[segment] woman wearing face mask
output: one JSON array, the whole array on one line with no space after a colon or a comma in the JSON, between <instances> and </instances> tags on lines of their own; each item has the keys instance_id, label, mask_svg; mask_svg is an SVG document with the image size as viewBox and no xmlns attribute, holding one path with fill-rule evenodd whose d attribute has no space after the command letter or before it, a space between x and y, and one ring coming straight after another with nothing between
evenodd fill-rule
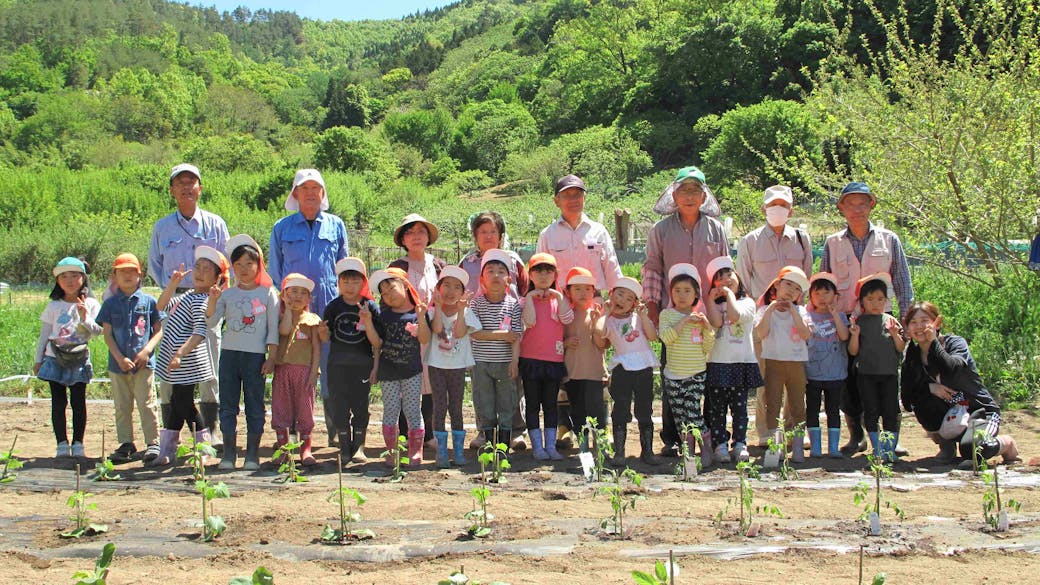
<instances>
[{"instance_id":1,"label":"woman wearing face mask","mask_svg":"<svg viewBox=\"0 0 1040 585\"><path fill-rule=\"evenodd\" d=\"M751 298L759 298L765 293L780 270L785 266L796 266L806 274L813 274L812 242L806 232L786 225L792 213L793 193L789 186L777 185L765 189L762 209L768 224L746 234L738 245L735 269ZM766 445L768 431L762 388L758 388L755 423L760 447ZM784 404L784 419L790 417L789 405ZM760 355L760 343L755 341L756 355ZM765 367L760 359L760 367Z\"/></svg>"}]
</instances>

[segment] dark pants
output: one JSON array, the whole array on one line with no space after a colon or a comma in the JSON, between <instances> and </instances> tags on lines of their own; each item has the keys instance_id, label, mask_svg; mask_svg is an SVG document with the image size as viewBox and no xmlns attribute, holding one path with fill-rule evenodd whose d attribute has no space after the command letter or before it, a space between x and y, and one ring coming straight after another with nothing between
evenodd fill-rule
<instances>
[{"instance_id":1,"label":"dark pants","mask_svg":"<svg viewBox=\"0 0 1040 585\"><path fill-rule=\"evenodd\" d=\"M839 402L845 384L845 380L831 381L820 381L808 380L806 392L806 428L816 428L820 427L819 415L821 402L825 405L828 428L840 428L841 422L839 411Z\"/></svg>"},{"instance_id":2,"label":"dark pants","mask_svg":"<svg viewBox=\"0 0 1040 585\"><path fill-rule=\"evenodd\" d=\"M240 401L244 398L247 433L259 435L263 432L265 417L264 397L265 383L261 369L265 359L264 354L231 350L224 350L220 352L219 369L219 379L220 429L223 435L232 435L236 432Z\"/></svg>"},{"instance_id":3,"label":"dark pants","mask_svg":"<svg viewBox=\"0 0 1040 585\"><path fill-rule=\"evenodd\" d=\"M525 400L525 415L527 430L539 429L539 411L543 411L545 429L557 429L558 419L558 412L557 401L561 380L557 378L536 377L538 378L524 376L523 381Z\"/></svg>"},{"instance_id":4,"label":"dark pants","mask_svg":"<svg viewBox=\"0 0 1040 585\"><path fill-rule=\"evenodd\" d=\"M571 379L564 386L570 405L570 428L576 433L580 432L589 416L595 418L597 428L605 428L606 424L605 415L605 407L603 399L603 382L599 380L577 380Z\"/></svg>"},{"instance_id":5,"label":"dark pants","mask_svg":"<svg viewBox=\"0 0 1040 585\"><path fill-rule=\"evenodd\" d=\"M455 431L464 429L463 416L463 400L466 372L464 368L452 369L445 369L429 366L429 376L432 390L433 410L433 431L444 431L447 414L451 415L451 429Z\"/></svg>"},{"instance_id":6,"label":"dark pants","mask_svg":"<svg viewBox=\"0 0 1040 585\"><path fill-rule=\"evenodd\" d=\"M881 375L859 374L857 383L863 408L864 426L868 432L879 432L878 417L882 419L883 429L890 432L898 433L900 429L900 406L898 394L898 375Z\"/></svg>"},{"instance_id":7,"label":"dark pants","mask_svg":"<svg viewBox=\"0 0 1040 585\"><path fill-rule=\"evenodd\" d=\"M169 415L163 422L163 428L170 430L181 431L186 422L192 432L200 431L206 426L195 404L194 398L195 396L196 384L172 384L171 389L171 397L170 408L164 413Z\"/></svg>"},{"instance_id":8,"label":"dark pants","mask_svg":"<svg viewBox=\"0 0 1040 585\"><path fill-rule=\"evenodd\" d=\"M348 433L352 430L359 431L366 429L369 421L369 399L371 387L369 381L373 364L347 365L328 364L328 396L327 401L330 405L331 413L326 413L326 417L331 414L334 427L341 433Z\"/></svg>"},{"instance_id":9,"label":"dark pants","mask_svg":"<svg viewBox=\"0 0 1040 585\"><path fill-rule=\"evenodd\" d=\"M706 401L707 423L712 435L712 442L716 445L726 445L732 437L734 442L746 445L748 421L748 412L747 403L749 390L745 388L707 386ZM726 428L726 422L727 410L732 414L733 428L732 435Z\"/></svg>"},{"instance_id":10,"label":"dark pants","mask_svg":"<svg viewBox=\"0 0 1040 585\"><path fill-rule=\"evenodd\" d=\"M652 425L653 372L651 367L635 371L629 371L620 366L616 366L611 372L611 379L609 391L614 403L611 413L612 425L624 425L631 421L633 406L636 420L642 425Z\"/></svg>"},{"instance_id":11,"label":"dark pants","mask_svg":"<svg viewBox=\"0 0 1040 585\"><path fill-rule=\"evenodd\" d=\"M57 443L68 442L67 431L66 407L71 402L73 418L73 442L82 442L84 437L87 418L86 401L85 395L86 383L77 383L67 387L56 382L49 381L51 396L51 415L52 425Z\"/></svg>"},{"instance_id":12,"label":"dark pants","mask_svg":"<svg viewBox=\"0 0 1040 585\"><path fill-rule=\"evenodd\" d=\"M855 356L849 356L848 363L848 374L845 385L841 393L841 411L855 420L859 421L863 414L863 408L857 382L857 377L858 373L855 364L856 359Z\"/></svg>"}]
</instances>

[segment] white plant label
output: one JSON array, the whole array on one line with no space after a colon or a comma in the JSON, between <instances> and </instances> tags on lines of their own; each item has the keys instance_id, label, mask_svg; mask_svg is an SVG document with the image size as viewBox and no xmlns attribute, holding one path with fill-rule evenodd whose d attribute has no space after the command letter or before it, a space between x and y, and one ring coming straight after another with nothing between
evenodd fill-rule
<instances>
[{"instance_id":1,"label":"white plant label","mask_svg":"<svg viewBox=\"0 0 1040 585\"><path fill-rule=\"evenodd\" d=\"M595 466L593 456L591 452L581 452L579 455L579 460L581 464L584 475L587 481L592 481L594 477L594 468Z\"/></svg>"},{"instance_id":2,"label":"white plant label","mask_svg":"<svg viewBox=\"0 0 1040 585\"><path fill-rule=\"evenodd\" d=\"M881 525L879 516L877 512L872 512L869 516L869 534L872 536L880 536L881 532Z\"/></svg>"}]
</instances>

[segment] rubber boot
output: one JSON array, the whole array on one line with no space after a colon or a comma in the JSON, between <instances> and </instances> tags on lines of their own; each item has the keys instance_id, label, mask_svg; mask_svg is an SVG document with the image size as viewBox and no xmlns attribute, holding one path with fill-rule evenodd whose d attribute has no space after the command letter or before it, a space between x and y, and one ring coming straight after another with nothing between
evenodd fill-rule
<instances>
[{"instance_id":1,"label":"rubber boot","mask_svg":"<svg viewBox=\"0 0 1040 585\"><path fill-rule=\"evenodd\" d=\"M160 453L148 466L158 466L169 465L174 460L179 442L180 431L172 430L164 428L160 430Z\"/></svg>"},{"instance_id":2,"label":"rubber boot","mask_svg":"<svg viewBox=\"0 0 1040 585\"><path fill-rule=\"evenodd\" d=\"M340 457L340 461L344 469L351 462L354 448L353 439L351 433L342 431L338 433L335 441L330 441L330 443L335 442L335 444L339 446Z\"/></svg>"},{"instance_id":3,"label":"rubber boot","mask_svg":"<svg viewBox=\"0 0 1040 585\"><path fill-rule=\"evenodd\" d=\"M202 428L204 429L194 432L194 439L196 443L204 443L208 444L212 447L212 436L210 430L207 428ZM201 456L203 466L208 462L208 458L205 454Z\"/></svg>"},{"instance_id":4,"label":"rubber boot","mask_svg":"<svg viewBox=\"0 0 1040 585\"><path fill-rule=\"evenodd\" d=\"M810 458L822 458L822 444L821 427L813 427L807 429L810 442Z\"/></svg>"},{"instance_id":5,"label":"rubber boot","mask_svg":"<svg viewBox=\"0 0 1040 585\"><path fill-rule=\"evenodd\" d=\"M864 436L864 431L859 418L845 415L845 419L850 435L849 441L840 448L840 452L849 457L857 453L866 451L867 445Z\"/></svg>"},{"instance_id":6,"label":"rubber boot","mask_svg":"<svg viewBox=\"0 0 1040 585\"><path fill-rule=\"evenodd\" d=\"M613 425L614 457L609 461L612 466L620 468L625 466L626 462L625 450L625 446L627 435L627 425Z\"/></svg>"},{"instance_id":7,"label":"rubber boot","mask_svg":"<svg viewBox=\"0 0 1040 585\"><path fill-rule=\"evenodd\" d=\"M881 442L879 446L882 459L887 462L893 463L899 460L896 451L896 445L898 445L899 433L895 431L892 438Z\"/></svg>"},{"instance_id":8,"label":"rubber boot","mask_svg":"<svg viewBox=\"0 0 1040 585\"><path fill-rule=\"evenodd\" d=\"M349 461L355 463L366 463L368 460L364 452L364 447L367 435L367 427L354 427L352 433L342 433L341 436L348 441L349 449Z\"/></svg>"},{"instance_id":9,"label":"rubber boot","mask_svg":"<svg viewBox=\"0 0 1040 585\"><path fill-rule=\"evenodd\" d=\"M881 453L881 447L879 441L879 432L868 432L869 439L871 444L873 448L873 455L876 457L880 457Z\"/></svg>"},{"instance_id":10,"label":"rubber boot","mask_svg":"<svg viewBox=\"0 0 1040 585\"><path fill-rule=\"evenodd\" d=\"M289 442L289 429L276 429L276 441L272 453L276 452ZM279 467L284 460L284 457L272 457L272 463Z\"/></svg>"},{"instance_id":11,"label":"rubber boot","mask_svg":"<svg viewBox=\"0 0 1040 585\"><path fill-rule=\"evenodd\" d=\"M801 463L805 461L804 440L804 432L797 432L793 435L792 446L792 462Z\"/></svg>"},{"instance_id":12,"label":"rubber boot","mask_svg":"<svg viewBox=\"0 0 1040 585\"><path fill-rule=\"evenodd\" d=\"M457 466L463 466L468 464L468 460L465 458L464 454L466 446L466 430L452 430L451 433L453 448L453 459L452 463Z\"/></svg>"},{"instance_id":13,"label":"rubber boot","mask_svg":"<svg viewBox=\"0 0 1040 585\"><path fill-rule=\"evenodd\" d=\"M423 453L422 453L425 436L425 429L421 428L419 429L411 429L408 431L407 442L409 465L414 466L418 466L422 464L423 460Z\"/></svg>"},{"instance_id":14,"label":"rubber boot","mask_svg":"<svg viewBox=\"0 0 1040 585\"><path fill-rule=\"evenodd\" d=\"M652 424L639 424L639 437L641 453L639 458L644 464L651 465L659 465L661 462L660 458L655 455L653 451L653 443L654 431Z\"/></svg>"},{"instance_id":15,"label":"rubber boot","mask_svg":"<svg viewBox=\"0 0 1040 585\"><path fill-rule=\"evenodd\" d=\"M260 433L249 433L247 436L247 443L243 466L243 470L255 471L260 469L259 450L262 434Z\"/></svg>"},{"instance_id":16,"label":"rubber boot","mask_svg":"<svg viewBox=\"0 0 1040 585\"><path fill-rule=\"evenodd\" d=\"M543 444L543 437L541 429L529 429L529 435L531 442L533 459L541 461L549 460L549 456Z\"/></svg>"},{"instance_id":17,"label":"rubber boot","mask_svg":"<svg viewBox=\"0 0 1040 585\"><path fill-rule=\"evenodd\" d=\"M216 429L219 429L219 404L215 403L200 402L199 407L200 414L203 419L203 425L210 430L211 437L209 443L218 453L222 452L224 444L217 435Z\"/></svg>"},{"instance_id":18,"label":"rubber boot","mask_svg":"<svg viewBox=\"0 0 1040 585\"><path fill-rule=\"evenodd\" d=\"M551 460L563 460L564 456L557 451L557 438L558 428L546 428L543 432L545 450Z\"/></svg>"},{"instance_id":19,"label":"rubber boot","mask_svg":"<svg viewBox=\"0 0 1040 585\"><path fill-rule=\"evenodd\" d=\"M316 462L312 453L312 439L311 435L301 435L300 439L302 443L301 448L301 463L305 466L313 466Z\"/></svg>"},{"instance_id":20,"label":"rubber boot","mask_svg":"<svg viewBox=\"0 0 1040 585\"><path fill-rule=\"evenodd\" d=\"M702 469L705 469L713 465L713 443L710 431L702 434L701 454L700 452Z\"/></svg>"},{"instance_id":21,"label":"rubber boot","mask_svg":"<svg viewBox=\"0 0 1040 585\"><path fill-rule=\"evenodd\" d=\"M237 459L237 438L236 434L230 433L224 433L225 445L223 455L218 468L221 470L234 470Z\"/></svg>"},{"instance_id":22,"label":"rubber boot","mask_svg":"<svg viewBox=\"0 0 1040 585\"><path fill-rule=\"evenodd\" d=\"M507 456L512 445L511 439L512 437L512 430L510 429L504 430L499 428L498 433L498 442L503 444L507 447L506 452ZM526 443L524 443L524 447L520 450L526 449Z\"/></svg>"},{"instance_id":23,"label":"rubber boot","mask_svg":"<svg viewBox=\"0 0 1040 585\"><path fill-rule=\"evenodd\" d=\"M384 424L382 427L382 432L387 453L385 457L385 462L389 467L393 468L397 457L398 433L398 425L388 425Z\"/></svg>"},{"instance_id":24,"label":"rubber boot","mask_svg":"<svg viewBox=\"0 0 1040 585\"><path fill-rule=\"evenodd\" d=\"M845 458L839 448L840 438L840 428L828 428L828 456L833 459L840 459Z\"/></svg>"},{"instance_id":25,"label":"rubber boot","mask_svg":"<svg viewBox=\"0 0 1040 585\"><path fill-rule=\"evenodd\" d=\"M450 468L450 464L448 454L448 431L434 431L434 435L437 442L436 466L440 469L445 469Z\"/></svg>"}]
</instances>

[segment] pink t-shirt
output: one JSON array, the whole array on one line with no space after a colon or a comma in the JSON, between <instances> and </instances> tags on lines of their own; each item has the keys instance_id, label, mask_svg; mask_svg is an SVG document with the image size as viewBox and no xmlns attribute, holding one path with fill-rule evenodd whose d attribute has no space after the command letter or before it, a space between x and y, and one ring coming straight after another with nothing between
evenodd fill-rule
<instances>
[{"instance_id":1,"label":"pink t-shirt","mask_svg":"<svg viewBox=\"0 0 1040 585\"><path fill-rule=\"evenodd\" d=\"M573 310L560 316L558 300L554 297L546 298L529 297L524 302L533 302L536 316L536 321L535 325L526 329L521 340L520 351L520 357L553 362L563 362L565 353L563 340L564 324L573 321Z\"/></svg>"}]
</instances>

